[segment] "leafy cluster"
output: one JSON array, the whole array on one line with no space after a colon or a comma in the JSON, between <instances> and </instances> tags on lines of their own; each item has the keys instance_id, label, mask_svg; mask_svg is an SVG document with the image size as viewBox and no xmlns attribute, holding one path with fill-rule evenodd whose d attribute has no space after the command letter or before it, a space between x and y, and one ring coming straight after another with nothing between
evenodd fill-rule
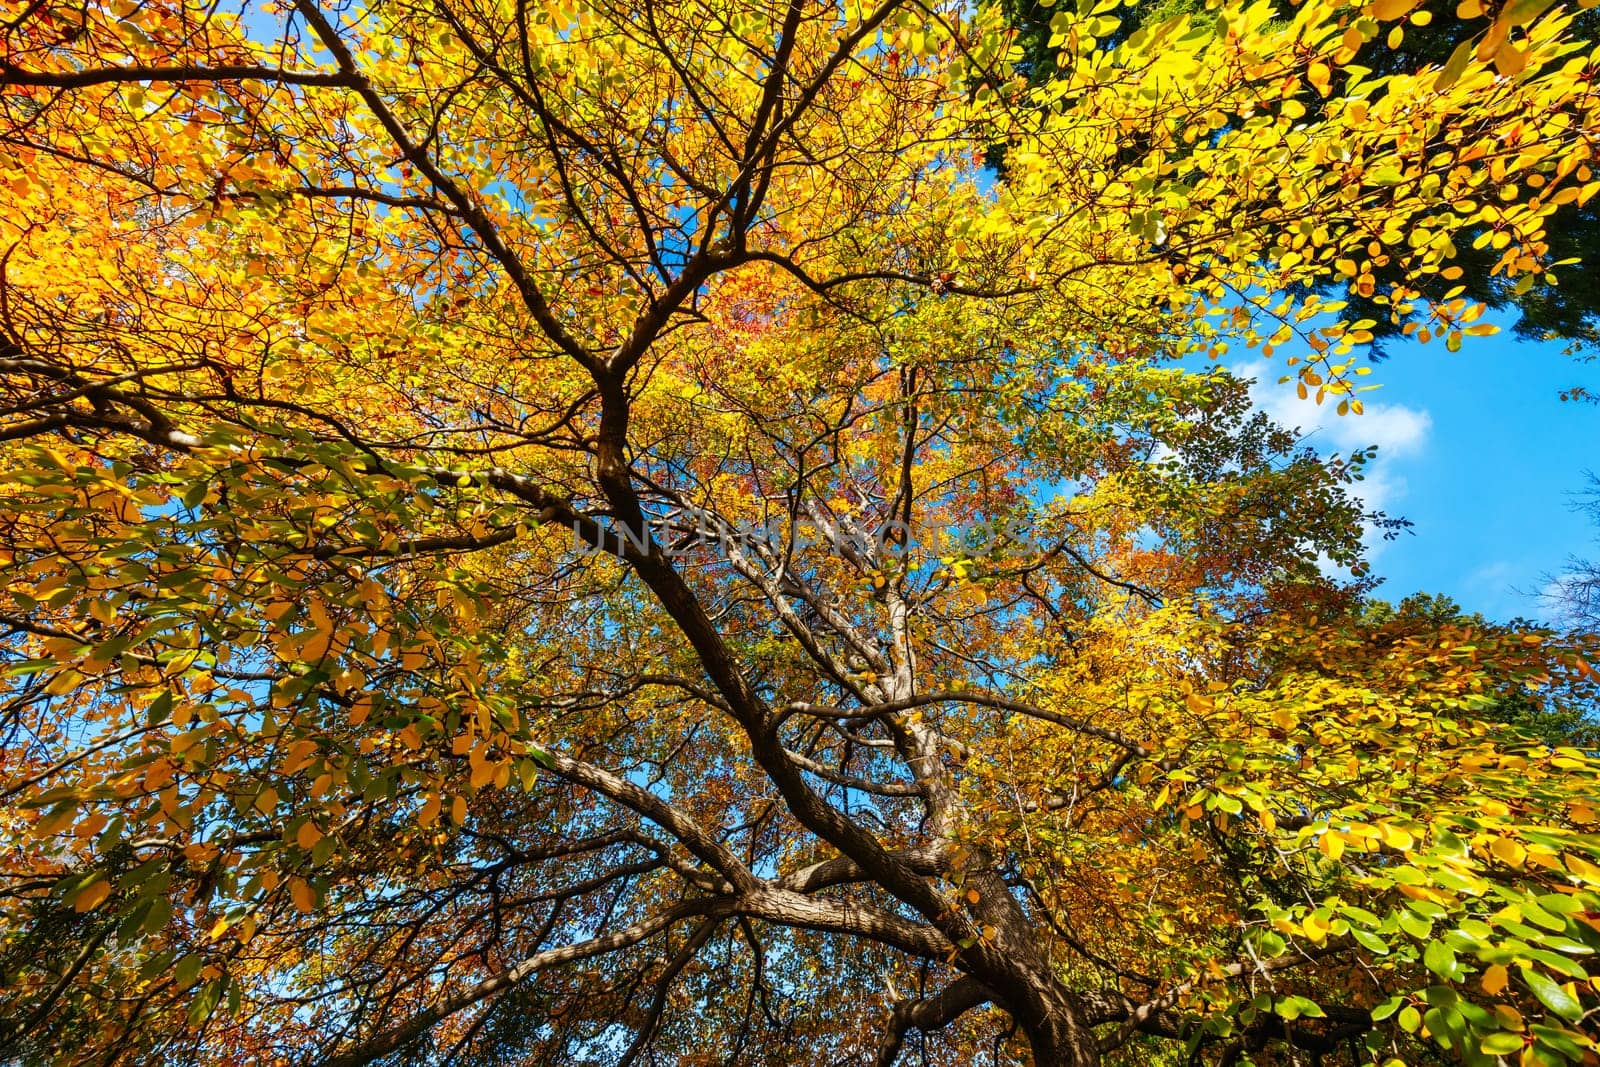
<instances>
[{"instance_id":1,"label":"leafy cluster","mask_svg":"<svg viewBox=\"0 0 1600 1067\"><path fill-rule=\"evenodd\" d=\"M1424 10L1406 0L1234 5L1149 19L1107 0L1052 15L1050 76L1017 84L1022 49L997 9L964 3L278 2L231 11L189 0L28 1L0 22L0 1057L30 1064L813 1063L824 1047L842 1062L1218 1063L1581 1062L1593 1055L1600 920L1599 767L1579 718L1594 702L1593 641L1369 600L1358 481L1372 453L1318 457L1250 408L1248 385L1214 365L1230 346L1258 345L1312 398L1361 417L1360 354L1388 324L1454 346L1489 331L1471 285L1526 287L1559 269L1552 220L1593 202L1599 56L1580 11L1539 3L1463 12L1465 42L1444 60L1400 50ZM993 144L1008 146L1002 182L983 166Z\"/></svg>"}]
</instances>

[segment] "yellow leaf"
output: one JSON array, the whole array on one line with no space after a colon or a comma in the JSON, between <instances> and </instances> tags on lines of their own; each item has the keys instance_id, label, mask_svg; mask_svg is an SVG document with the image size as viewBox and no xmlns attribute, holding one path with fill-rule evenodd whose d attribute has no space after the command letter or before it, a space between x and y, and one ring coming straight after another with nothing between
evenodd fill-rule
<instances>
[{"instance_id":1,"label":"yellow leaf","mask_svg":"<svg viewBox=\"0 0 1600 1067\"><path fill-rule=\"evenodd\" d=\"M1380 21L1392 21L1403 17L1411 12L1421 0L1377 0L1367 9L1367 13Z\"/></svg>"},{"instance_id":2,"label":"yellow leaf","mask_svg":"<svg viewBox=\"0 0 1600 1067\"><path fill-rule=\"evenodd\" d=\"M418 813L418 824L424 828L430 827L436 821L441 807L440 800L437 794L430 793Z\"/></svg>"},{"instance_id":3,"label":"yellow leaf","mask_svg":"<svg viewBox=\"0 0 1600 1067\"><path fill-rule=\"evenodd\" d=\"M1411 834L1403 828L1387 823L1380 823L1379 827L1384 843L1395 849L1403 851L1412 848L1414 840Z\"/></svg>"},{"instance_id":4,"label":"yellow leaf","mask_svg":"<svg viewBox=\"0 0 1600 1067\"><path fill-rule=\"evenodd\" d=\"M1508 985L1508 971L1504 965L1496 964L1487 968L1481 980L1481 985L1484 992L1492 996L1497 995Z\"/></svg>"},{"instance_id":5,"label":"yellow leaf","mask_svg":"<svg viewBox=\"0 0 1600 1067\"><path fill-rule=\"evenodd\" d=\"M296 836L296 842L302 849L311 849L324 836L314 822L309 819L300 826Z\"/></svg>"},{"instance_id":6,"label":"yellow leaf","mask_svg":"<svg viewBox=\"0 0 1600 1067\"><path fill-rule=\"evenodd\" d=\"M467 814L467 806L465 796L457 795L452 799L451 817L452 821L458 826L464 825Z\"/></svg>"},{"instance_id":7,"label":"yellow leaf","mask_svg":"<svg viewBox=\"0 0 1600 1067\"><path fill-rule=\"evenodd\" d=\"M1492 854L1498 859L1509 866L1517 868L1522 867L1526 858L1526 850L1521 844L1508 838L1498 837L1492 840L1489 847Z\"/></svg>"},{"instance_id":8,"label":"yellow leaf","mask_svg":"<svg viewBox=\"0 0 1600 1067\"><path fill-rule=\"evenodd\" d=\"M254 806L261 814L270 816L275 810L278 800L277 790L270 786L265 788L255 797Z\"/></svg>"},{"instance_id":9,"label":"yellow leaf","mask_svg":"<svg viewBox=\"0 0 1600 1067\"><path fill-rule=\"evenodd\" d=\"M1512 43L1508 40L1501 44L1494 54L1494 61L1497 71L1503 76L1509 78L1514 77L1522 72L1527 66L1527 52L1522 48Z\"/></svg>"}]
</instances>

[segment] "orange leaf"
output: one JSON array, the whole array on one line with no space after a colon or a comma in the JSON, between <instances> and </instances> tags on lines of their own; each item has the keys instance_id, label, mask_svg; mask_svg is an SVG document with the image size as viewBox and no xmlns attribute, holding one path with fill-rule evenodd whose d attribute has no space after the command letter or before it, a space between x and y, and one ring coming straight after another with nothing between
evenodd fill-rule
<instances>
[{"instance_id":1,"label":"orange leaf","mask_svg":"<svg viewBox=\"0 0 1600 1067\"><path fill-rule=\"evenodd\" d=\"M98 879L78 891L73 903L74 912L83 913L92 910L105 900L111 894L111 885L103 879Z\"/></svg>"},{"instance_id":2,"label":"orange leaf","mask_svg":"<svg viewBox=\"0 0 1600 1067\"><path fill-rule=\"evenodd\" d=\"M312 886L301 878L295 877L289 880L289 891L295 907L303 913L309 913L315 909L316 903L316 893Z\"/></svg>"},{"instance_id":3,"label":"orange leaf","mask_svg":"<svg viewBox=\"0 0 1600 1067\"><path fill-rule=\"evenodd\" d=\"M418 823L424 828L431 826L437 819L441 806L440 799L437 794L430 793L418 813Z\"/></svg>"}]
</instances>

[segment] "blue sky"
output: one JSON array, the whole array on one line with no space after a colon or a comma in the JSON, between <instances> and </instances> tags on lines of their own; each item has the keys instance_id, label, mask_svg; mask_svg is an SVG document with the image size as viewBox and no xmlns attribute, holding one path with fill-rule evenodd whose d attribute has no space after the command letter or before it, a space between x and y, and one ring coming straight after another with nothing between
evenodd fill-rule
<instances>
[{"instance_id":1,"label":"blue sky","mask_svg":"<svg viewBox=\"0 0 1600 1067\"><path fill-rule=\"evenodd\" d=\"M1487 338L1467 338L1460 353L1449 353L1442 344L1392 343L1363 384L1380 384L1380 389L1363 395L1367 414L1340 418L1331 409L1298 400L1290 387L1275 384L1286 368L1243 355L1229 363L1234 370L1257 378L1256 401L1282 423L1302 427L1319 450L1344 452L1368 444L1379 444L1379 459L1362 490L1372 504L1415 523L1395 541L1371 540L1374 573L1386 580L1377 595L1394 601L1415 590L1447 594L1467 608L1497 619L1550 616L1538 593L1574 554L1600 558L1600 530L1572 508L1574 492L1585 487L1587 470L1600 471L1600 407L1560 401L1558 391L1600 375L1562 354L1563 345L1520 340L1508 330L1514 316L1496 315L1503 332Z\"/></svg>"}]
</instances>

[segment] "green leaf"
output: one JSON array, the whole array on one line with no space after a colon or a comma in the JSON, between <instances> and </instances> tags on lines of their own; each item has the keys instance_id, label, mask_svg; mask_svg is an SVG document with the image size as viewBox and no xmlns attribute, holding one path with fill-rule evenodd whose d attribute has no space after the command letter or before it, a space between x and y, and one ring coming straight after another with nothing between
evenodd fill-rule
<instances>
[{"instance_id":1,"label":"green leaf","mask_svg":"<svg viewBox=\"0 0 1600 1067\"><path fill-rule=\"evenodd\" d=\"M1444 66L1434 84L1435 91L1442 91L1448 88L1458 80L1471 60L1478 44L1474 38L1460 43L1454 50Z\"/></svg>"},{"instance_id":2,"label":"green leaf","mask_svg":"<svg viewBox=\"0 0 1600 1067\"><path fill-rule=\"evenodd\" d=\"M214 978L207 982L202 988L199 994L191 1004L188 1011L188 1020L191 1026L197 1026L209 1016L219 1001L226 983L226 978Z\"/></svg>"},{"instance_id":3,"label":"green leaf","mask_svg":"<svg viewBox=\"0 0 1600 1067\"><path fill-rule=\"evenodd\" d=\"M1434 940L1429 942L1424 951L1423 960L1426 967L1440 977L1449 980L1453 979L1457 972L1456 958L1453 950L1443 940Z\"/></svg>"},{"instance_id":4,"label":"green leaf","mask_svg":"<svg viewBox=\"0 0 1600 1067\"><path fill-rule=\"evenodd\" d=\"M1524 899L1519 906L1524 918L1530 922L1556 933L1564 931L1567 925L1565 920L1552 914L1531 900Z\"/></svg>"},{"instance_id":5,"label":"green leaf","mask_svg":"<svg viewBox=\"0 0 1600 1067\"><path fill-rule=\"evenodd\" d=\"M1520 26L1531 22L1551 6L1554 0L1512 0L1501 16L1509 25Z\"/></svg>"},{"instance_id":6,"label":"green leaf","mask_svg":"<svg viewBox=\"0 0 1600 1067\"><path fill-rule=\"evenodd\" d=\"M153 935L165 927L172 917L172 906L167 897L158 895L150 898L150 906L141 925L142 932L148 935Z\"/></svg>"},{"instance_id":7,"label":"green leaf","mask_svg":"<svg viewBox=\"0 0 1600 1067\"><path fill-rule=\"evenodd\" d=\"M1399 926L1408 934L1419 940L1425 940L1432 936L1432 924L1427 920L1409 911L1402 911L1398 917Z\"/></svg>"},{"instance_id":8,"label":"green leaf","mask_svg":"<svg viewBox=\"0 0 1600 1067\"><path fill-rule=\"evenodd\" d=\"M138 970L138 978L143 981L148 981L168 968L175 954L172 950L164 950L146 960Z\"/></svg>"},{"instance_id":9,"label":"green leaf","mask_svg":"<svg viewBox=\"0 0 1600 1067\"><path fill-rule=\"evenodd\" d=\"M1480 1050L1484 1053L1490 1055L1501 1055L1520 1051L1524 1043L1520 1034L1505 1032L1500 1032L1487 1035L1480 1044Z\"/></svg>"},{"instance_id":10,"label":"green leaf","mask_svg":"<svg viewBox=\"0 0 1600 1067\"><path fill-rule=\"evenodd\" d=\"M163 691L149 704L147 711L147 719L149 724L153 726L161 724L168 718L171 712L173 701L173 694L169 691Z\"/></svg>"},{"instance_id":11,"label":"green leaf","mask_svg":"<svg viewBox=\"0 0 1600 1067\"><path fill-rule=\"evenodd\" d=\"M1303 996L1292 995L1279 999L1276 1008L1276 1014L1286 1020L1294 1020L1298 1018L1324 1018L1326 1014L1320 1006L1313 1001Z\"/></svg>"},{"instance_id":12,"label":"green leaf","mask_svg":"<svg viewBox=\"0 0 1600 1067\"><path fill-rule=\"evenodd\" d=\"M203 959L198 953L189 953L179 960L174 972L174 981L179 989L185 989L194 983L203 965Z\"/></svg>"},{"instance_id":13,"label":"green leaf","mask_svg":"<svg viewBox=\"0 0 1600 1067\"><path fill-rule=\"evenodd\" d=\"M1357 929L1351 929L1350 934L1361 946L1378 955L1387 955L1390 950L1388 944L1380 937L1368 931Z\"/></svg>"},{"instance_id":14,"label":"green leaf","mask_svg":"<svg viewBox=\"0 0 1600 1067\"><path fill-rule=\"evenodd\" d=\"M1584 1013L1581 1005L1575 996L1541 972L1523 965L1520 969L1524 982L1544 1006L1555 1014L1569 1021L1575 1022L1582 1018Z\"/></svg>"},{"instance_id":15,"label":"green leaf","mask_svg":"<svg viewBox=\"0 0 1600 1067\"><path fill-rule=\"evenodd\" d=\"M1545 1062L1559 1063L1563 1060L1578 1063L1584 1062L1585 1048L1572 1039L1577 1036L1570 1031L1536 1023L1529 1026L1529 1032L1535 1039L1535 1044L1531 1050L1544 1053ZM1551 1049L1561 1057L1560 1061L1550 1054Z\"/></svg>"},{"instance_id":16,"label":"green leaf","mask_svg":"<svg viewBox=\"0 0 1600 1067\"><path fill-rule=\"evenodd\" d=\"M1374 1021L1381 1021L1395 1014L1404 1002L1403 998L1399 996L1393 996L1380 1004L1371 1011L1371 1016Z\"/></svg>"},{"instance_id":17,"label":"green leaf","mask_svg":"<svg viewBox=\"0 0 1600 1067\"><path fill-rule=\"evenodd\" d=\"M1263 931L1257 938L1257 948L1260 954L1267 958L1274 958L1282 955L1287 949L1287 944L1283 938L1274 931Z\"/></svg>"}]
</instances>

